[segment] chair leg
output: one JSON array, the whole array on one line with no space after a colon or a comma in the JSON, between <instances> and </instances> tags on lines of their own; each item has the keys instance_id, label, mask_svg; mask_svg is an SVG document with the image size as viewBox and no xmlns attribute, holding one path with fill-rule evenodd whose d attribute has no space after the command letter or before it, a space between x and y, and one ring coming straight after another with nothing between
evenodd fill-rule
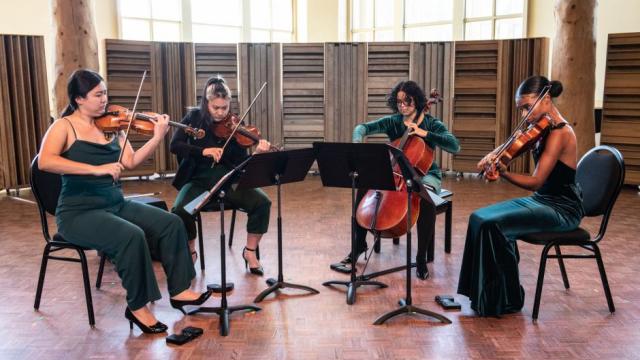
<instances>
[{"instance_id":1,"label":"chair leg","mask_svg":"<svg viewBox=\"0 0 640 360\"><path fill-rule=\"evenodd\" d=\"M233 243L234 233L235 227L236 213L236 209L233 209L232 211L230 227L229 233L229 237L228 244L229 248L231 248Z\"/></svg>"},{"instance_id":2,"label":"chair leg","mask_svg":"<svg viewBox=\"0 0 640 360\"><path fill-rule=\"evenodd\" d=\"M96 288L99 289L100 289L101 286L104 269L105 264L106 260L106 254L105 256L103 252L101 255L99 268L97 277L96 282Z\"/></svg>"},{"instance_id":3,"label":"chair leg","mask_svg":"<svg viewBox=\"0 0 640 360\"><path fill-rule=\"evenodd\" d=\"M452 201L449 201L448 207L447 207L445 215L445 244L444 249L447 254L451 253L451 243L452 221L452 209L453 205Z\"/></svg>"},{"instance_id":4,"label":"chair leg","mask_svg":"<svg viewBox=\"0 0 640 360\"><path fill-rule=\"evenodd\" d=\"M393 244L395 245L399 245L399 239L398 237L394 237L393 240Z\"/></svg>"},{"instance_id":5,"label":"chair leg","mask_svg":"<svg viewBox=\"0 0 640 360\"><path fill-rule=\"evenodd\" d=\"M44 248L39 277L34 305L34 309L38 310L39 308L42 293L48 261L51 245L48 243Z\"/></svg>"},{"instance_id":6,"label":"chair leg","mask_svg":"<svg viewBox=\"0 0 640 360\"><path fill-rule=\"evenodd\" d=\"M558 257L558 261L563 281L565 289L569 289L570 287L566 270L559 245L555 245L555 247L556 253Z\"/></svg>"},{"instance_id":7,"label":"chair leg","mask_svg":"<svg viewBox=\"0 0 640 360\"><path fill-rule=\"evenodd\" d=\"M373 246L375 253L380 253L381 249L381 241L375 241Z\"/></svg>"},{"instance_id":8,"label":"chair leg","mask_svg":"<svg viewBox=\"0 0 640 360\"><path fill-rule=\"evenodd\" d=\"M83 275L83 279L87 308L90 326L93 327L95 326L95 320L92 300L90 284L89 279L88 267L87 263L86 256L83 250L76 249L80 258L81 266Z\"/></svg>"},{"instance_id":9,"label":"chair leg","mask_svg":"<svg viewBox=\"0 0 640 360\"><path fill-rule=\"evenodd\" d=\"M613 313L615 312L615 308L612 297L609 285L600 252L598 245L595 242L593 245L594 251L600 274L604 289L609 309L610 312Z\"/></svg>"},{"instance_id":10,"label":"chair leg","mask_svg":"<svg viewBox=\"0 0 640 360\"><path fill-rule=\"evenodd\" d=\"M534 305L532 316L533 320L537 320L538 316L539 309L544 278L545 272L546 262L548 257L548 253L551 248L551 244L546 244L542 252L541 257L538 276L535 296Z\"/></svg>"},{"instance_id":11,"label":"chair leg","mask_svg":"<svg viewBox=\"0 0 640 360\"><path fill-rule=\"evenodd\" d=\"M197 231L198 235L199 249L199 254L201 270L204 271L205 269L205 263L203 247L204 249L203 241L202 226L202 222L201 215L199 212L196 216Z\"/></svg>"}]
</instances>

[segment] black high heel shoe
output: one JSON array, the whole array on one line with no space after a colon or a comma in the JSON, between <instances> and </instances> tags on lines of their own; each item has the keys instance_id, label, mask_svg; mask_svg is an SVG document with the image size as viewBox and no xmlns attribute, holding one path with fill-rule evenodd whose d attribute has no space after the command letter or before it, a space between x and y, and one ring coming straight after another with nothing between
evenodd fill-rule
<instances>
[{"instance_id":1,"label":"black high heel shoe","mask_svg":"<svg viewBox=\"0 0 640 360\"><path fill-rule=\"evenodd\" d=\"M162 333L167 331L168 327L164 324L158 321L154 325L150 326L145 325L138 319L135 316L127 306L124 314L125 318L129 320L130 328L132 331L134 322L138 328L144 333L151 334Z\"/></svg>"},{"instance_id":2,"label":"black high heel shoe","mask_svg":"<svg viewBox=\"0 0 640 360\"><path fill-rule=\"evenodd\" d=\"M248 261L245 256L245 251L250 251L255 253L256 249L251 249L244 246L242 256L245 262L245 269L249 268L250 273L254 274L255 275L262 276L264 275L264 271L262 267L263 266L255 267L249 267L248 265Z\"/></svg>"},{"instance_id":3,"label":"black high heel shoe","mask_svg":"<svg viewBox=\"0 0 640 360\"><path fill-rule=\"evenodd\" d=\"M429 272L428 268L425 261L417 261L416 266L416 275L418 279L424 280L428 279L430 275Z\"/></svg>"},{"instance_id":4,"label":"black high heel shoe","mask_svg":"<svg viewBox=\"0 0 640 360\"><path fill-rule=\"evenodd\" d=\"M170 305L174 308L179 310L185 315L187 315L186 311L182 308L185 306L194 305L199 305L203 304L207 300L208 300L213 291L209 290L200 295L197 299L189 300L184 300L170 299Z\"/></svg>"}]
</instances>

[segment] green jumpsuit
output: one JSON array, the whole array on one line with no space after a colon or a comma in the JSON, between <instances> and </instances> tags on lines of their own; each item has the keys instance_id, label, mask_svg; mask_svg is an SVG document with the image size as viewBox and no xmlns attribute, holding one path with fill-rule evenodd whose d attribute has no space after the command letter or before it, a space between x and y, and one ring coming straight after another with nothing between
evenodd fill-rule
<instances>
[{"instance_id":1,"label":"green jumpsuit","mask_svg":"<svg viewBox=\"0 0 640 360\"><path fill-rule=\"evenodd\" d=\"M179 217L158 208L124 199L120 184L114 183L110 176L75 175L62 175L62 187L56 211L56 219L59 233L71 243L101 251L112 260L127 292L127 301L129 309L136 310L161 297L153 269L151 255L160 260L167 276L169 295L174 296L189 288L195 273L186 242L187 236L183 225ZM69 149L62 154L65 159L95 165L118 162L120 147L116 136L113 141L107 144L101 144L76 139Z\"/></svg>"}]
</instances>

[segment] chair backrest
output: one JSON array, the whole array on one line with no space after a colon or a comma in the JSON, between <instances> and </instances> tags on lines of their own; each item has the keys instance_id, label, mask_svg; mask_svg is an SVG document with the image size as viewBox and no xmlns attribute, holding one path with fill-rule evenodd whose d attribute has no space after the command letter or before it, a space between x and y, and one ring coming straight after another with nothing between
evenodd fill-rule
<instances>
[{"instance_id":1,"label":"chair backrest","mask_svg":"<svg viewBox=\"0 0 640 360\"><path fill-rule=\"evenodd\" d=\"M58 199L61 189L61 175L40 170L38 166L38 156L36 156L31 163L30 183L32 192L36 200L41 219L43 233L46 241L50 241L46 212L52 215L55 215Z\"/></svg>"},{"instance_id":2,"label":"chair backrest","mask_svg":"<svg viewBox=\"0 0 640 360\"><path fill-rule=\"evenodd\" d=\"M611 212L624 183L625 173L625 167L622 154L616 149L610 146L597 146L587 152L580 160L577 166L576 177L576 182L580 184L583 194L583 206L585 211L585 215L590 217L603 215L600 231L596 240L600 239L604 233Z\"/></svg>"}]
</instances>

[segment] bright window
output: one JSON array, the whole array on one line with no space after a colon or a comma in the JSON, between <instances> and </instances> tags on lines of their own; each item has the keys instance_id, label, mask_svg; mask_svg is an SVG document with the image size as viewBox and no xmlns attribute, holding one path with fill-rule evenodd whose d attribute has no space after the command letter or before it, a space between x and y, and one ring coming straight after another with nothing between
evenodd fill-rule
<instances>
[{"instance_id":1,"label":"bright window","mask_svg":"<svg viewBox=\"0 0 640 360\"><path fill-rule=\"evenodd\" d=\"M453 21L454 17L453 10L453 0L405 0L404 5L404 41L448 41L453 40Z\"/></svg>"},{"instance_id":2,"label":"bright window","mask_svg":"<svg viewBox=\"0 0 640 360\"><path fill-rule=\"evenodd\" d=\"M519 38L524 36L525 32L524 15L526 4L526 0L465 0L464 36L464 40L495 39Z\"/></svg>"},{"instance_id":3,"label":"bright window","mask_svg":"<svg viewBox=\"0 0 640 360\"><path fill-rule=\"evenodd\" d=\"M121 38L131 40L180 41L182 38L182 0L119 0L119 6L121 30Z\"/></svg>"},{"instance_id":4,"label":"bright window","mask_svg":"<svg viewBox=\"0 0 640 360\"><path fill-rule=\"evenodd\" d=\"M353 41L394 41L394 1L390 0L352 0L351 23L351 33Z\"/></svg>"},{"instance_id":5,"label":"bright window","mask_svg":"<svg viewBox=\"0 0 640 360\"><path fill-rule=\"evenodd\" d=\"M191 23L192 41L199 43L235 43L243 41L242 30L243 19L242 6L242 1L216 0L191 0Z\"/></svg>"}]
</instances>

